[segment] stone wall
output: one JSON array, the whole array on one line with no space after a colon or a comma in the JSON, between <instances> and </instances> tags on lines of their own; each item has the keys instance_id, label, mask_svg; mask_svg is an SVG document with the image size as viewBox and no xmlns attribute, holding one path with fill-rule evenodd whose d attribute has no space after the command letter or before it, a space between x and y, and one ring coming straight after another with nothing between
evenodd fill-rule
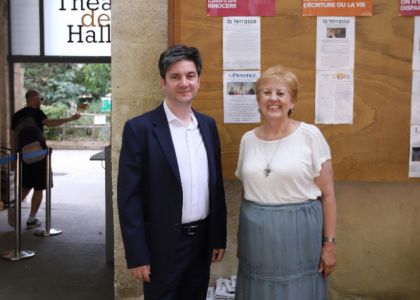
<instances>
[{"instance_id":1,"label":"stone wall","mask_svg":"<svg viewBox=\"0 0 420 300\"><path fill-rule=\"evenodd\" d=\"M160 92L158 68L157 64L159 55L167 46L167 1L161 0L146 0L142 1L132 0L112 2L112 94L113 98L112 121L112 134L111 139L112 147L113 191L115 235L115 289L116 299L128 299L138 297L142 292L140 285L132 279L126 268L117 212L116 203L116 183L119 153L121 145L121 136L123 127L126 120L149 110L162 101L164 95Z\"/></svg>"}]
</instances>

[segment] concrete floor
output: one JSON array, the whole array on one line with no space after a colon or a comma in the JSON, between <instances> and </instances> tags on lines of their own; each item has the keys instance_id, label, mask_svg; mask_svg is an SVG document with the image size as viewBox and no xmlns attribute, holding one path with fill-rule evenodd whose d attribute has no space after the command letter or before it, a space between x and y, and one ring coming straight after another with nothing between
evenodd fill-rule
<instances>
[{"instance_id":1,"label":"concrete floor","mask_svg":"<svg viewBox=\"0 0 420 300\"><path fill-rule=\"evenodd\" d=\"M35 257L18 261L10 261L0 258L0 299L14 300L85 299L114 299L114 272L112 264L106 262L105 251L105 186L103 162L97 161L90 161L90 157L99 151L93 150L54 150L52 156L53 178L51 223L53 228L59 228L64 232L60 235L47 237L40 237L33 234L35 230L27 230L25 225L30 206L30 198L22 203L22 220L21 249L35 251ZM0 211L0 253L15 249L15 231L7 223L7 211ZM37 217L45 226L45 201L44 200Z\"/></svg>"}]
</instances>

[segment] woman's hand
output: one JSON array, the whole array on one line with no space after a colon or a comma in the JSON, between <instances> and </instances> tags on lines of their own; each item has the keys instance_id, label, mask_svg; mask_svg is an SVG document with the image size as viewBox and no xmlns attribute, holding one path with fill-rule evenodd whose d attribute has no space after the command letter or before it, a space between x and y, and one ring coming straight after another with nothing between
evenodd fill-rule
<instances>
[{"instance_id":1,"label":"woman's hand","mask_svg":"<svg viewBox=\"0 0 420 300\"><path fill-rule=\"evenodd\" d=\"M324 277L328 277L334 270L336 265L336 243L326 242L323 245L321 255L321 259L319 267L319 272L323 272Z\"/></svg>"}]
</instances>

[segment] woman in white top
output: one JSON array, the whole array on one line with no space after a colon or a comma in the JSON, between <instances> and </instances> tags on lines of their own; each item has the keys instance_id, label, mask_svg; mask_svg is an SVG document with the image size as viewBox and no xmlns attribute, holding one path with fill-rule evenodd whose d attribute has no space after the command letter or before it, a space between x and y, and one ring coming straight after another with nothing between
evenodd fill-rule
<instances>
[{"instance_id":1,"label":"woman in white top","mask_svg":"<svg viewBox=\"0 0 420 300\"><path fill-rule=\"evenodd\" d=\"M336 225L336 205L330 149L318 127L289 118L297 102L298 82L295 74L279 64L262 73L256 84L258 105L264 120L260 126L244 134L241 140L239 158L236 173L243 183L244 199L241 204L238 251L239 264L236 300L250 299L269 300L279 299L302 300L327 299L327 278L334 269L336 262L336 247L335 243Z\"/></svg>"}]
</instances>

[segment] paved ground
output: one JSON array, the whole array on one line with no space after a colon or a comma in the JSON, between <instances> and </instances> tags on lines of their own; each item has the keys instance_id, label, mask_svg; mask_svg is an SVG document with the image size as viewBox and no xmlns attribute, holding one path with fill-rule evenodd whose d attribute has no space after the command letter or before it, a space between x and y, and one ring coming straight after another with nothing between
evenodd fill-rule
<instances>
[{"instance_id":1,"label":"paved ground","mask_svg":"<svg viewBox=\"0 0 420 300\"><path fill-rule=\"evenodd\" d=\"M11 261L0 259L0 299L14 300L85 299L114 299L113 280L113 266L106 262L105 255L105 195L103 162L89 160L92 155L98 152L97 150L54 150L52 158L52 164L54 173L52 195L52 227L62 229L63 233L57 236L39 237L33 234L34 230L26 230L25 224L29 211L30 201L26 200L22 205L22 220L21 249L35 251L35 257L19 261ZM7 212L3 210L0 214L0 253L8 250L15 249L15 231L7 223ZM45 208L43 201L38 218L45 224Z\"/></svg>"}]
</instances>

